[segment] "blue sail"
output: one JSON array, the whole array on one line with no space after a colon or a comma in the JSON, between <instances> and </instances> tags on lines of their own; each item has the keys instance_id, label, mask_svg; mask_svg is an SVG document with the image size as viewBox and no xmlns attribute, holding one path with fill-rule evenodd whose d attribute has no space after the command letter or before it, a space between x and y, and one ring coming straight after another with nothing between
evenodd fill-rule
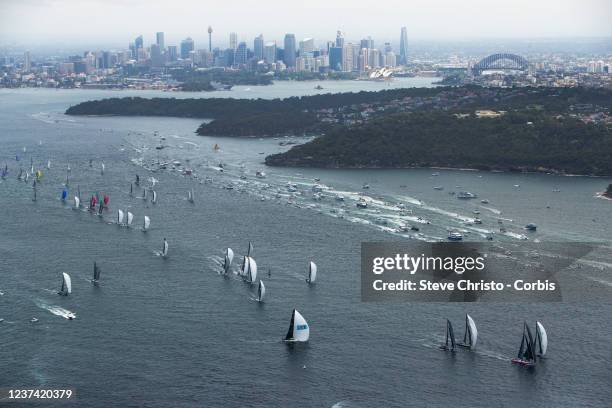
<instances>
[{"instance_id":1,"label":"blue sail","mask_svg":"<svg viewBox=\"0 0 612 408\"><path fill-rule=\"evenodd\" d=\"M62 192L61 200L62 199L64 201L66 200L67 196L67 191L65 188Z\"/></svg>"}]
</instances>

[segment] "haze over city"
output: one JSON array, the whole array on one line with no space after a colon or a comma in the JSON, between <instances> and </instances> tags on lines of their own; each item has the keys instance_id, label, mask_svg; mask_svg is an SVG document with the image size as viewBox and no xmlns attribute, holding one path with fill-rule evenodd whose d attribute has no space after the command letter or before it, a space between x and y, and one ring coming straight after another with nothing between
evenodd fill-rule
<instances>
[{"instance_id":1,"label":"haze over city","mask_svg":"<svg viewBox=\"0 0 612 408\"><path fill-rule=\"evenodd\" d=\"M0 44L27 45L39 45L59 43L82 44L102 44L110 46L125 46L125 42L143 33L146 42L152 41L155 31L165 31L168 42L177 42L189 35L197 42L206 40L206 29L210 24L215 30L213 39L220 46L227 45L229 32L237 32L240 41L248 41L262 32L270 39L281 40L286 32L293 32L299 37L313 37L319 41L331 39L337 29L343 30L349 39L357 39L367 35L383 40L396 39L399 26L407 26L409 38L419 40L459 40L502 38L507 39L588 37L612 37L612 4L605 0L573 0L541 1L517 0L500 5L483 0L460 1L442 0L430 5L420 2L389 0L383 4L369 1L334 1L313 0L304 3L296 2L290 5L280 0L242 1L206 3L190 0L165 1L159 0L92 0L88 1L66 0L5 0L0 3Z\"/></svg>"}]
</instances>

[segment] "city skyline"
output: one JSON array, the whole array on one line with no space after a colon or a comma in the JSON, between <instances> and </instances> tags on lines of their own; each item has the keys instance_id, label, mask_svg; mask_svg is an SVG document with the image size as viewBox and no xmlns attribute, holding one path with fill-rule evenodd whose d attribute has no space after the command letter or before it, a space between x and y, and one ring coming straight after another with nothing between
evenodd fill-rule
<instances>
[{"instance_id":1,"label":"city skyline","mask_svg":"<svg viewBox=\"0 0 612 408\"><path fill-rule=\"evenodd\" d=\"M485 38L516 39L551 37L612 37L612 4L604 0L574 0L531 2L524 0L516 0L501 13L486 1L476 0L462 2L440 1L435 9L393 0L388 1L384 7L373 7L371 2L353 2L339 1L330 6L328 2L314 0L305 5L292 5L293 19L287 17L282 1L266 0L254 4L247 2L233 2L232 7L222 4L203 5L190 0L179 0L172 2L134 0L122 1L91 0L87 2L88 18L83 17L82 3L71 0L5 0L0 5L0 42L7 44L48 44L59 42L121 44L123 39L145 34L145 43L155 43L155 32L166 32L165 44L177 44L186 37L192 37L195 42L208 43L208 26L213 26L213 46L227 46L229 32L236 32L237 42L250 41L262 32L268 41L282 42L286 33L294 33L297 41L306 38L315 38L319 43L330 39L337 29L347 34L347 41L356 41L366 36L372 36L382 41L397 38L396 27L406 26L408 39L456 40Z\"/></svg>"}]
</instances>

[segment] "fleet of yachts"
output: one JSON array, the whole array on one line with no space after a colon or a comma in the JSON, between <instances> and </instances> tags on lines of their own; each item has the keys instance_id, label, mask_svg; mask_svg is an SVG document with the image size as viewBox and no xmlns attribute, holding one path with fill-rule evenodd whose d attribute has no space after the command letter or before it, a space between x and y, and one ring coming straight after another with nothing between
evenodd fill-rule
<instances>
[{"instance_id":1,"label":"fleet of yachts","mask_svg":"<svg viewBox=\"0 0 612 408\"><path fill-rule=\"evenodd\" d=\"M235 252L230 247L225 250L221 274L227 277L233 274L240 276L247 284L257 286L255 300L263 303L266 296L266 287L262 278L258 278L257 264L253 256L253 246L250 241L238 271L231 270ZM546 354L548 342L546 331L540 322L536 322L536 333L534 337L528 325L525 321L521 343L517 357L512 359L512 363L530 367L535 366L537 359ZM446 332L446 340L441 349L454 352L459 347L471 350L475 348L478 338L478 332L474 319L466 314L464 338L462 342L456 342L451 321L447 319ZM83 210L102 216L110 207L110 197L106 194L101 196L97 193L91 194L87 208L82 203L80 186L76 186L76 191L72 198L72 209ZM307 342L310 336L310 328L306 320L297 310L293 309L288 330L284 338L285 342ZM36 170L31 159L29 170L20 169L17 179L26 183L32 179L33 201L37 200L37 188L44 175L41 169ZM117 209L115 223L120 226L131 228L134 222L134 214L127 210ZM157 203L157 193L154 188L156 182L154 178L150 185L142 188L141 199L150 201L153 205ZM59 295L66 296L72 294L72 281L69 273L63 272ZM316 282L318 269L316 264L310 260L305 280L310 286ZM63 203L68 201L71 169L68 164L65 181L60 198ZM100 282L101 268L94 261L92 282L95 286ZM161 250L155 253L163 258L168 258L169 243L164 237ZM150 229L151 221L149 215L143 215L141 231L146 232ZM459 241L464 238L459 231L449 231L448 240ZM457 194L458 199L475 199L478 195L468 192L462 191ZM142 182L137 174L135 182L130 184L130 196L135 197L135 190ZM195 191L191 188L185 196L189 203L195 203ZM323 187L316 184L311 188L315 198L322 193ZM359 208L367 208L368 204L365 198L360 197L355 204ZM6 164L0 175L5 180L10 172ZM537 226L532 223L525 225L526 230L535 231ZM99 174L104 175L106 166L102 161ZM267 177L263 171L258 171L255 177L262 178ZM72 321L76 316L71 311L66 317ZM337 195L336 200L344 202L344 196ZM409 226L411 231L420 230L415 226ZM473 223L480 224L482 222L476 217ZM47 169L52 168L50 159L47 163ZM296 186L289 185L290 189L298 190ZM364 184L363 188L368 189L370 185ZM39 320L34 317L31 321L35 322ZM443 187L433 187L439 191ZM94 166L91 160L89 166ZM481 203L488 203L486 199ZM476 209L474 215L479 213Z\"/></svg>"}]
</instances>

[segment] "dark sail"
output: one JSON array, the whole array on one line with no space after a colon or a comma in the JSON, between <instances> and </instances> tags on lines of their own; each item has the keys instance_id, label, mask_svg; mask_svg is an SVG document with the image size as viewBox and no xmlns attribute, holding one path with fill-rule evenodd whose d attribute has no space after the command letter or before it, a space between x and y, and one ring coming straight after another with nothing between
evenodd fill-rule
<instances>
[{"instance_id":1,"label":"dark sail","mask_svg":"<svg viewBox=\"0 0 612 408\"><path fill-rule=\"evenodd\" d=\"M226 274L229 272L230 265L229 264L229 259L227 255L225 255L224 263L223 267L225 275Z\"/></svg>"},{"instance_id":2,"label":"dark sail","mask_svg":"<svg viewBox=\"0 0 612 408\"><path fill-rule=\"evenodd\" d=\"M472 344L471 331L469 330L468 323L468 318L466 314L465 323L465 330L463 343L466 345L471 346Z\"/></svg>"},{"instance_id":3,"label":"dark sail","mask_svg":"<svg viewBox=\"0 0 612 408\"><path fill-rule=\"evenodd\" d=\"M451 350L455 350L456 342L455 343L455 338L453 328L451 323L450 320L447 320L447 329L448 333L447 334L447 338L450 337L451 345ZM447 341L447 346L448 344L448 339Z\"/></svg>"},{"instance_id":4,"label":"dark sail","mask_svg":"<svg viewBox=\"0 0 612 408\"><path fill-rule=\"evenodd\" d=\"M292 313L290 325L286 336L285 339L285 340L289 340L293 339L294 326L295 308Z\"/></svg>"},{"instance_id":5,"label":"dark sail","mask_svg":"<svg viewBox=\"0 0 612 408\"><path fill-rule=\"evenodd\" d=\"M101 269L97 266L96 262L94 262L94 281L99 281Z\"/></svg>"}]
</instances>

